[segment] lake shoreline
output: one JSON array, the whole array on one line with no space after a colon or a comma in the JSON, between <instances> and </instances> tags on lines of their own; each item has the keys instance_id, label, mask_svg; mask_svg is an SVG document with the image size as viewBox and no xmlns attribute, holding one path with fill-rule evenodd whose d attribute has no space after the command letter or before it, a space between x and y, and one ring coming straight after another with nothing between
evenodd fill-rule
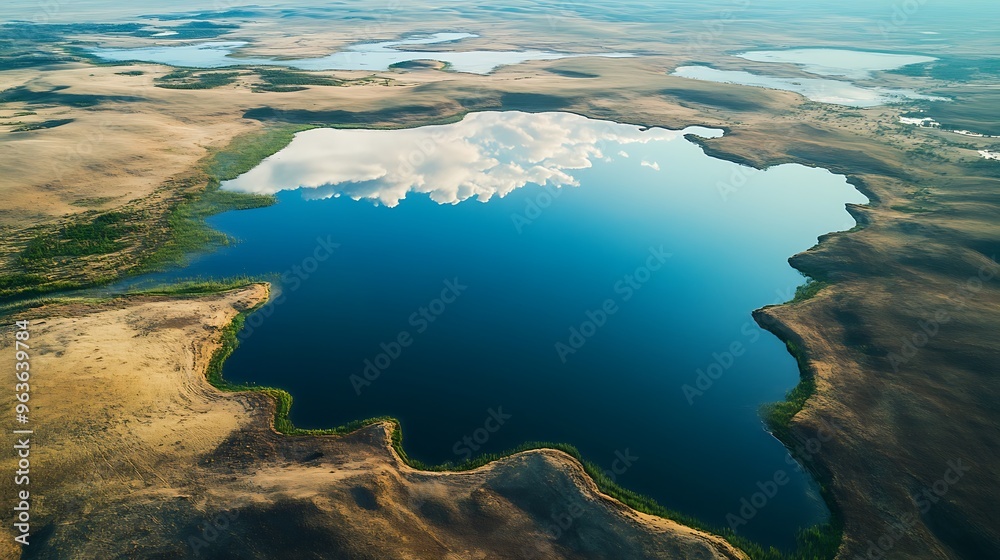
<instances>
[{"instance_id":1,"label":"lake shoreline","mask_svg":"<svg viewBox=\"0 0 1000 560\"><path fill-rule=\"evenodd\" d=\"M574 448L559 444L527 444L506 452L485 457L477 457L464 465L432 467L409 459L401 444L401 433L398 421L389 417L355 421L339 427L326 430L302 430L294 427L288 418L292 398L284 390L258 387L277 401L274 423L278 432L290 435L337 435L379 422L388 422L394 426L393 439L397 452L411 467L433 471L438 471L446 467L450 470L467 470L528 449L549 448L559 449L570 454L580 461L602 489L608 494L616 497L633 507L647 513L653 513L705 529L703 524L689 517L664 509L653 501L618 487L608 480L600 481L602 470L585 461ZM210 372L210 379L217 388L224 390L243 390L247 388L233 386L221 379L221 364ZM822 532L822 539L834 541L833 550L840 539L835 517L834 526ZM707 141L693 134L683 136L689 141L703 148L710 157L718 157L707 152ZM736 538L730 533L730 537L745 548L752 548L756 546L743 539ZM831 513L836 511L836 504L830 502L831 498L825 491L823 496ZM787 438L780 439L790 451L795 451ZM789 395L805 382L805 370L798 386L790 389ZM822 479L817 478L822 489L827 485ZM719 529L715 530L722 535L728 532ZM755 311L754 318L760 323L759 317ZM235 343L235 332L230 336ZM724 157L716 159L732 160Z\"/></svg>"},{"instance_id":2,"label":"lake shoreline","mask_svg":"<svg viewBox=\"0 0 1000 560\"><path fill-rule=\"evenodd\" d=\"M233 385L222 378L222 364L239 345L237 334L242 328L246 317L267 303L272 295L269 284L254 284L266 287L267 296L250 308L242 311L222 330L221 343L213 344L214 350L206 368L205 379L216 389L224 393L254 393L265 395L273 404L270 426L274 433L284 437L342 437L376 426L382 426L386 433L386 445L402 464L417 471L431 473L453 473L474 472L499 461L538 451L550 451L564 454L576 463L589 481L607 500L621 504L637 512L661 518L724 541L718 547L729 557L739 560L744 552L751 554L753 558L772 558L766 548L729 530L710 526L690 516L665 508L652 499L621 487L605 475L603 468L585 459L576 448L569 444L545 442L528 442L505 452L476 456L462 464L429 465L409 457L404 448L401 421L391 417L360 419L336 427L324 429L302 429L295 426L289 418L293 400L292 395L282 388L251 385ZM840 543L842 530L836 503L825 489L822 494L831 510L832 517L829 525L809 527L815 538L836 550ZM775 328L769 325L755 311L754 320L784 341ZM814 470L814 465L804 461L805 466L816 476L822 471ZM779 438L791 452L794 441ZM233 290L228 288L216 293L224 294ZM824 489L823 479L817 478ZM779 555L775 559L786 558Z\"/></svg>"},{"instance_id":3,"label":"lake shoreline","mask_svg":"<svg viewBox=\"0 0 1000 560\"><path fill-rule=\"evenodd\" d=\"M55 505L32 512L32 527L45 527L83 511L83 497L87 497L84 530L127 514L135 505L121 502L115 496L142 492L157 501L168 495L171 506L157 510L163 518L181 525L177 532L159 531L145 537L143 548L179 556L241 546L241 539L265 530L288 506L316 507L309 497L289 496L305 485L309 492L337 501L357 495L374 479L392 484L378 495L388 513L400 518L369 539L359 534L360 546L370 546L387 534L411 539L434 533L436 542L461 550L477 550L486 545L450 532L455 523L428 520L415 532L405 522L411 516L424 516L425 500L459 501L480 493L504 500L491 508L492 515L523 520L515 529L495 534L506 546L517 547L526 534L536 536L541 557L551 557L558 538L551 536L547 514L515 501L520 492L547 493L549 500L567 499L598 519L597 535L632 555L662 557L670 549L725 560L745 560L745 556L719 537L634 512L603 494L590 482L577 460L559 451L537 450L495 461L472 472L426 474L410 468L394 450L392 427L382 422L331 437L289 436L274 430L275 399L258 393L220 391L207 382L214 361L225 352L225 334L239 315L264 304L269 297L267 285L258 283L217 293L204 292L188 296L136 295L108 300L53 302L20 315L31 324L36 365L46 369L33 401L44 407L56 402L74 405L45 416L54 450L44 446L31 455L40 470L52 470L31 492ZM74 543L72 533L44 540L46 546L73 546L76 557L103 558L117 539ZM128 334L128 343L103 345L104 368L83 367L97 379L81 380L79 365L95 341L112 342L121 333ZM312 545L310 530L295 526L282 530L301 540L299 547ZM110 495L92 496L87 473L108 477L97 484ZM192 529L207 520L228 525L225 534ZM95 465L90 462L93 445L115 450ZM134 418L152 410L157 412L137 427ZM323 523L324 530L337 531L338 520ZM188 503L192 495L205 494L196 506ZM607 552L598 544L591 551L603 557ZM280 552L267 544L253 549ZM154 355L155 365L138 366ZM353 516L375 515L363 508ZM97 325L105 327L100 337L93 334ZM173 450L162 447L178 438ZM130 531L123 524L108 530ZM0 551L12 551L7 539ZM0 487L13 488L12 478ZM475 520L462 524L474 530ZM572 531L591 532L582 525ZM40 543L33 531L31 545ZM550 486L535 488L544 479ZM5 337L0 347L10 350Z\"/></svg>"}]
</instances>

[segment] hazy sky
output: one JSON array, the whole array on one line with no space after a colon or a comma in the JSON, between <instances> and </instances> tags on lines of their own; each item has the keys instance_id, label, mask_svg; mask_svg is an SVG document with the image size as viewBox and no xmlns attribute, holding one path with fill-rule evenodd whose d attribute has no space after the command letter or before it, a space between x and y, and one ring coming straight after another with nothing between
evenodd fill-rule
<instances>
[{"instance_id":1,"label":"hazy sky","mask_svg":"<svg viewBox=\"0 0 1000 560\"><path fill-rule=\"evenodd\" d=\"M325 4L329 6L345 5L369 7L373 10L383 10L392 5L401 5L410 10L418 5L429 6L469 7L477 5L495 7L532 5L559 11L580 11L592 13L605 9L619 13L634 7L637 20L647 14L666 13L680 9L687 15L729 9L764 17L771 11L787 16L791 12L814 15L819 13L863 15L875 19L888 18L899 12L911 18L931 22L936 18L966 17L973 21L981 22L1000 13L1000 3L993 0L827 0L807 2L796 0L602 0L586 2L576 2L561 0L511 0L496 2L459 0L413 1L399 4L397 0L355 0ZM211 11L250 6L320 7L323 2L298 2L259 0L155 0L140 2L117 0L7 0L0 11L3 20L25 20L46 22L103 21L132 18L143 14L195 11Z\"/></svg>"}]
</instances>

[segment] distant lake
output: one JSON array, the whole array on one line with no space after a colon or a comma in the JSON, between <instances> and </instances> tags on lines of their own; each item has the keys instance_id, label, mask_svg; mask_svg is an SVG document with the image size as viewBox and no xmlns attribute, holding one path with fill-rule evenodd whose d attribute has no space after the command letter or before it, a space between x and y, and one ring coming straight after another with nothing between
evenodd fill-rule
<instances>
[{"instance_id":1,"label":"distant lake","mask_svg":"<svg viewBox=\"0 0 1000 560\"><path fill-rule=\"evenodd\" d=\"M678 68L671 74L676 76L720 83L728 83L794 92L816 102L856 107L871 107L914 100L945 100L942 98L920 94L912 90L875 87L871 88L857 86L849 82L831 79L809 78L782 78L741 71L721 70L705 66L683 66Z\"/></svg>"},{"instance_id":2,"label":"distant lake","mask_svg":"<svg viewBox=\"0 0 1000 560\"><path fill-rule=\"evenodd\" d=\"M825 76L841 76L852 79L863 79L871 77L873 72L896 69L908 65L932 62L939 59L933 57L914 55L859 51L842 49L806 48L800 49L749 51L736 55L750 61L794 64L802 67L805 72Z\"/></svg>"},{"instance_id":3,"label":"distant lake","mask_svg":"<svg viewBox=\"0 0 1000 560\"><path fill-rule=\"evenodd\" d=\"M776 473L784 470L790 482L739 532L768 544L792 547L796 529L824 521L829 514L814 482L795 467L784 447L764 430L757 409L780 398L799 381L796 364L782 343L752 322L752 309L788 300L804 279L786 263L789 256L813 246L821 234L854 226L843 204L868 202L842 177L821 169L786 164L761 172L707 156L683 135L718 136L722 132L697 127L676 131L597 121L565 113L486 112L469 114L459 123L395 131L316 129L300 133L288 147L223 188L279 195L277 206L217 215L210 223L241 241L196 259L184 268L144 278L146 282L193 277L276 274L276 301L249 317L243 343L224 366L227 379L285 388L295 397L291 419L302 428L330 427L367 417L390 415L401 419L407 453L428 463L459 462L479 453L504 451L526 441L567 441L626 487L650 495L664 505L719 526Z\"/></svg>"},{"instance_id":4,"label":"distant lake","mask_svg":"<svg viewBox=\"0 0 1000 560\"><path fill-rule=\"evenodd\" d=\"M90 50L94 56L110 61L139 61L156 63L179 67L206 68L217 68L244 65L266 65L287 67L305 70L357 70L384 71L397 64L419 60L433 60L447 63L453 71L486 74L502 66L537 60L553 60L583 56L628 57L633 55L622 53L598 53L585 55L532 50L508 51L434 51L430 50L408 51L400 47L450 43L478 36L470 33L437 33L426 36L371 43L359 43L324 57L292 59L260 58L237 56L236 51L248 45L246 41L214 41L195 44L183 44L126 49L118 48L99 48Z\"/></svg>"},{"instance_id":5,"label":"distant lake","mask_svg":"<svg viewBox=\"0 0 1000 560\"><path fill-rule=\"evenodd\" d=\"M924 95L913 90L854 84L851 80L871 81L874 72L895 69L908 65L935 61L932 57L835 49L808 48L770 51L750 51L735 55L749 61L782 64L792 64L800 67L803 71L825 78L782 77L737 70L723 70L701 65L682 66L675 69L671 75L700 80L735 84L794 92L816 102L856 107L871 107L914 100L947 100L940 97Z\"/></svg>"}]
</instances>

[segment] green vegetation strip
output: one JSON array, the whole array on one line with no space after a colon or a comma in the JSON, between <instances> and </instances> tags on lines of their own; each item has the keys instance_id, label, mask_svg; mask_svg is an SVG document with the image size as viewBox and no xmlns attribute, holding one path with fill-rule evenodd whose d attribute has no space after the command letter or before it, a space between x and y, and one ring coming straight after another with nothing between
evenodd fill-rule
<instances>
[{"instance_id":1,"label":"green vegetation strip","mask_svg":"<svg viewBox=\"0 0 1000 560\"><path fill-rule=\"evenodd\" d=\"M24 298L48 293L92 287L112 282L125 276L145 273L183 262L189 254L212 246L225 245L233 240L209 227L205 221L210 216L231 210L258 208L273 204L277 200L272 196L238 193L220 190L221 183L250 170L262 160L287 146L297 132L312 127L300 125L274 127L234 138L228 146L210 154L203 164L203 174L196 175L188 187L205 181L203 190L190 189L177 195L166 215L153 222L149 213L127 205L107 212L89 211L72 217L57 226L38 227L28 233L24 242L16 245L17 255L10 270L0 275L0 296ZM103 272L79 273L71 270L82 259L111 259ZM77 202L81 206L102 204L113 200L96 198Z\"/></svg>"},{"instance_id":2,"label":"green vegetation strip","mask_svg":"<svg viewBox=\"0 0 1000 560\"><path fill-rule=\"evenodd\" d=\"M8 301L0 300L0 319L6 321L10 318L16 316L19 320L27 314L29 319L32 315L30 311L48 305L62 305L75 304L94 305L107 302L109 298L40 296L29 299L22 299L14 301Z\"/></svg>"},{"instance_id":3,"label":"green vegetation strip","mask_svg":"<svg viewBox=\"0 0 1000 560\"><path fill-rule=\"evenodd\" d=\"M761 408L762 417L774 435L784 442L793 442L794 438L791 432L791 422L795 415L802 410L806 402L815 392L816 387L814 377L809 369L807 357L800 347L793 342L785 340L785 344L790 354L796 359L800 372L803 372L799 384L786 394L785 400L765 405Z\"/></svg>"},{"instance_id":4,"label":"green vegetation strip","mask_svg":"<svg viewBox=\"0 0 1000 560\"><path fill-rule=\"evenodd\" d=\"M212 154L207 165L208 183L203 191L184 195L182 201L169 212L166 219L170 237L145 259L140 272L159 269L167 265L180 263L189 253L214 245L224 245L232 241L227 236L209 227L205 221L210 216L232 210L240 210L265 207L275 203L277 199L270 195L247 194L220 190L221 183L235 178L253 168L264 159L286 147L298 132L312 127L306 126L286 126L269 129L260 134L251 134L237 137L225 148Z\"/></svg>"},{"instance_id":5,"label":"green vegetation strip","mask_svg":"<svg viewBox=\"0 0 1000 560\"><path fill-rule=\"evenodd\" d=\"M190 70L179 69L154 79L154 83L156 87L171 89L211 89L232 84L242 74L238 72L204 72L196 73Z\"/></svg>"},{"instance_id":6,"label":"green vegetation strip","mask_svg":"<svg viewBox=\"0 0 1000 560\"><path fill-rule=\"evenodd\" d=\"M70 118L66 119L56 119L33 123L9 123L12 124L18 124L21 125L11 129L11 132L25 132L55 128L67 124L74 122L74 119Z\"/></svg>"},{"instance_id":7,"label":"green vegetation strip","mask_svg":"<svg viewBox=\"0 0 1000 560\"><path fill-rule=\"evenodd\" d=\"M812 298L829 285L829 283L813 279L809 279L806 283L798 287L792 300L790 300L787 304L799 303Z\"/></svg>"},{"instance_id":8,"label":"green vegetation strip","mask_svg":"<svg viewBox=\"0 0 1000 560\"><path fill-rule=\"evenodd\" d=\"M181 281L170 284L149 288L130 291L128 295L184 296L200 296L210 294L216 294L247 287L255 283L263 282L263 279L244 276L219 280L213 279L204 280L202 279Z\"/></svg>"},{"instance_id":9,"label":"green vegetation strip","mask_svg":"<svg viewBox=\"0 0 1000 560\"><path fill-rule=\"evenodd\" d=\"M387 423L392 425L391 439L394 450L409 466L421 470L439 472L458 472L471 470L524 451L543 449L552 449L564 452L578 460L602 492L638 511L666 518L696 529L721 536L755 560L828 560L834 558L842 540L842 525L836 513L830 523L802 529L797 537L798 549L793 553L786 553L773 547L766 548L726 528L712 527L694 518L663 507L653 499L622 487L610 479L598 465L584 459L579 451L570 444L547 442L529 442L503 453L485 454L460 464L428 465L407 455L404 449L401 424L396 418L380 417L354 421L332 429L303 429L295 427L290 418L292 395L285 390L254 385L230 383L223 378L223 365L239 344L238 334L242 329L247 316L263 304L239 314L223 330L220 348L213 354L207 369L207 379L214 387L227 392L255 392L267 395L275 401L274 429L283 434L297 436L345 435L374 424ZM814 389L814 383L808 383L805 374L802 383L790 392L786 401L772 405L774 412L768 412L766 419L771 426L785 426L783 433L790 437L789 420L799 411ZM805 367L805 356L793 351L801 366ZM785 439L776 430L775 434L787 443L792 439ZM796 348L789 343L790 351ZM830 498L824 489L824 497Z\"/></svg>"},{"instance_id":10,"label":"green vegetation strip","mask_svg":"<svg viewBox=\"0 0 1000 560\"><path fill-rule=\"evenodd\" d=\"M829 487L830 475L815 462L813 457L806 455L792 430L792 421L816 392L815 373L809 364L809 359L805 350L768 322L759 323L785 343L788 351L795 359L800 373L800 382L785 395L785 400L761 406L760 414L773 435L780 440L812 475L819 485L820 492L831 512L831 518L828 523L805 530L799 539L799 548L794 556L788 557L811 560L830 559L835 557L843 538L843 521L838 505ZM806 285L800 287L791 303L809 299L829 284L821 281L810 280Z\"/></svg>"},{"instance_id":11,"label":"green vegetation strip","mask_svg":"<svg viewBox=\"0 0 1000 560\"><path fill-rule=\"evenodd\" d=\"M36 237L29 242L19 257L19 263L27 270L44 268L52 258L83 256L112 253L123 249L127 245L121 240L124 236L134 231L136 227L134 223L144 218L142 214L125 212L109 212L97 216L90 220L83 220L63 226L53 235L44 235Z\"/></svg>"},{"instance_id":12,"label":"green vegetation strip","mask_svg":"<svg viewBox=\"0 0 1000 560\"><path fill-rule=\"evenodd\" d=\"M290 92L306 90L309 85L326 86L340 86L345 84L344 80L303 72L281 69L262 69L255 69L261 80L261 84L255 87L252 91L261 92Z\"/></svg>"}]
</instances>

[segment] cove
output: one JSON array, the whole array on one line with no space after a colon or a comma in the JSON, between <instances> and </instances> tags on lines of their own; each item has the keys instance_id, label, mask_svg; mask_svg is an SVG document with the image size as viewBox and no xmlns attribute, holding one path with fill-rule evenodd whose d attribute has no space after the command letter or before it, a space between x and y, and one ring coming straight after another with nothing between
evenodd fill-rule
<instances>
[{"instance_id":1,"label":"cove","mask_svg":"<svg viewBox=\"0 0 1000 560\"><path fill-rule=\"evenodd\" d=\"M460 462L474 455L504 451L527 441L570 442L621 485L716 526L728 526L727 514L746 517L738 532L768 545L792 548L796 530L826 520L829 514L814 483L761 424L759 405L778 400L798 382L798 369L782 343L753 323L752 309L789 300L804 278L787 264L788 257L815 244L819 235L855 225L843 204L867 202L844 178L821 169L785 164L761 172L707 156L683 135L718 136L722 132L697 127L676 131L593 120L565 113L470 113L459 123L393 131L316 129L299 133L289 146L223 188L278 195L276 206L216 215L210 224L240 241L194 259L185 267L145 278L150 283L186 278L268 274L274 278L275 301L248 317L240 346L223 366L226 379L284 388L294 396L291 418L301 428L331 427L361 418L388 415L401 420L407 453L427 463ZM778 489L760 507L744 508L763 487Z\"/></svg>"}]
</instances>

